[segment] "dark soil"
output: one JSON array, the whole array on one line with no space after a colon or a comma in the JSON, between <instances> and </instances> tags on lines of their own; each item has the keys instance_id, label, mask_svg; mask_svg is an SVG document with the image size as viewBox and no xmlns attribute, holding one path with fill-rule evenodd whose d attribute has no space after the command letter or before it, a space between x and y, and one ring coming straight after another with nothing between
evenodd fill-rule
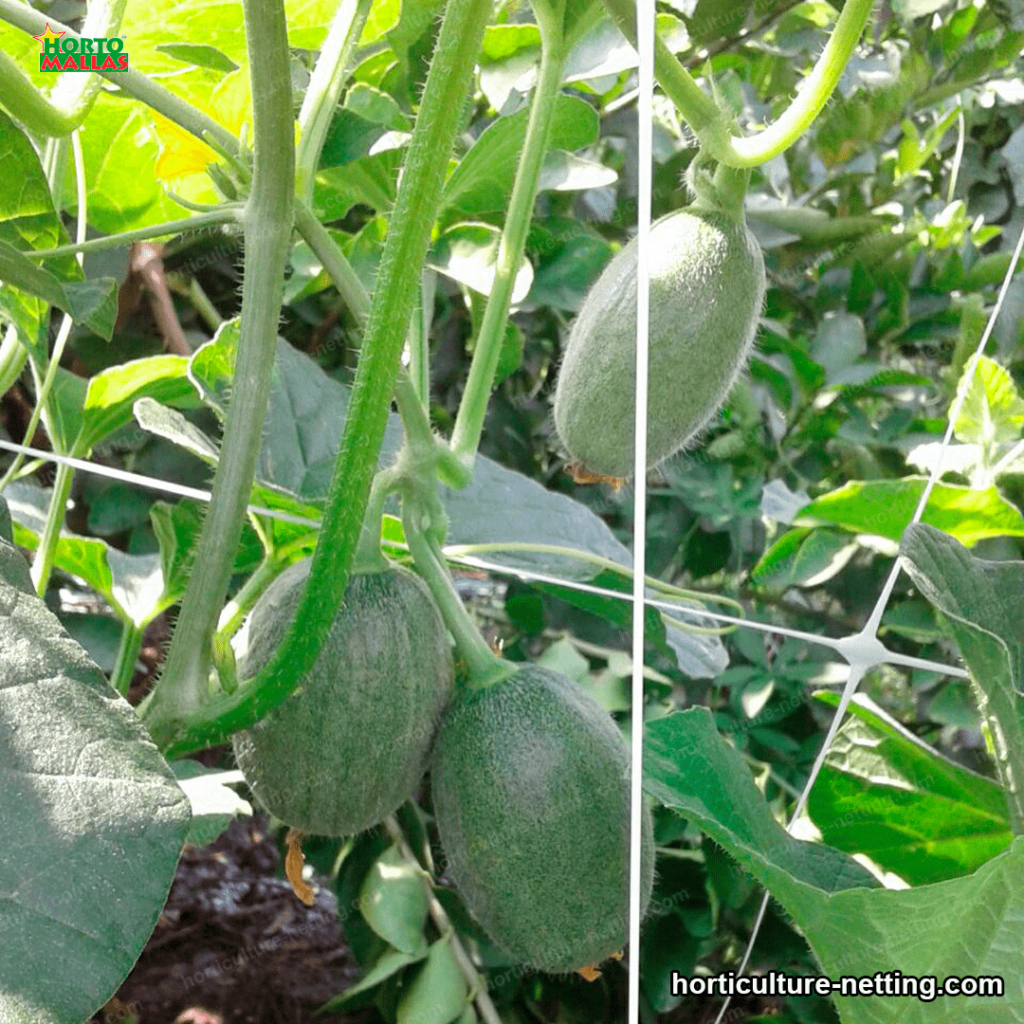
<instances>
[{"instance_id":1,"label":"dark soil","mask_svg":"<svg viewBox=\"0 0 1024 1024\"><path fill-rule=\"evenodd\" d=\"M357 980L360 973L341 934L334 895L329 884L320 884L314 906L308 908L298 900L287 881L279 876L281 855L267 833L265 816L236 819L217 841L206 848L185 847L169 897L155 930L134 969L111 1002L92 1019L97 1024L311 1024L315 1008ZM369 1010L317 1015L316 1024L367 1024L380 1018Z\"/></svg>"}]
</instances>

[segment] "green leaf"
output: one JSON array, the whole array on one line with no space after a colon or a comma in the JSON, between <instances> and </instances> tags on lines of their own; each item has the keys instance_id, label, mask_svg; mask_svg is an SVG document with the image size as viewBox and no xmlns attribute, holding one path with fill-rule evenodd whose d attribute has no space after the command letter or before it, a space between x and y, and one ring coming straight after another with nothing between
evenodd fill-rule
<instances>
[{"instance_id":1,"label":"green leaf","mask_svg":"<svg viewBox=\"0 0 1024 1024\"><path fill-rule=\"evenodd\" d=\"M173 762L170 766L181 788L190 801L191 819L186 842L199 847L209 845L219 837L235 817L252 815L252 806L225 783L241 781L241 773L208 768L196 761L181 760Z\"/></svg>"},{"instance_id":2,"label":"green leaf","mask_svg":"<svg viewBox=\"0 0 1024 1024\"><path fill-rule=\"evenodd\" d=\"M67 243L69 239L54 209L48 183L35 149L28 137L0 110L0 160L5 171L0 177L0 240L21 251L50 248ZM36 345L38 332L46 313L46 304L30 294L14 290L5 282L0 287L0 312L6 312L15 324L24 344ZM65 279L81 279L82 272L73 256L47 258L42 264L50 273Z\"/></svg>"},{"instance_id":3,"label":"green leaf","mask_svg":"<svg viewBox=\"0 0 1024 1024\"><path fill-rule=\"evenodd\" d=\"M961 1020L985 1021L989 1024L1019 1024L1024 1018L1024 993L1016 982L1021 928L1024 921L1024 892L1018 882L1024 867L1024 837L1017 837L1012 846L966 877L904 890L873 889L874 879L854 861L830 847L794 840L777 824L739 756L716 732L710 712L696 707L646 724L645 789L698 825L768 889L802 931L827 976L836 979L874 976L882 963L886 972L900 972L905 978L996 977L1008 980L1003 998L940 996L932 1001L878 996L836 996L843 1024L945 1024Z\"/></svg>"},{"instance_id":4,"label":"green leaf","mask_svg":"<svg viewBox=\"0 0 1024 1024\"><path fill-rule=\"evenodd\" d=\"M392 846L375 861L360 890L359 905L363 916L378 935L398 950L413 955L426 953L427 945L423 932L428 910L428 902L423 883L422 869L402 856L397 846Z\"/></svg>"},{"instance_id":5,"label":"green leaf","mask_svg":"<svg viewBox=\"0 0 1024 1024\"><path fill-rule=\"evenodd\" d=\"M1015 832L1024 826L1024 633L1021 628L1021 610L1024 605L1024 562L993 562L977 559L951 538L927 526L916 525L908 529L901 548L907 570L920 592L945 616L966 663L981 713L986 723L999 777L1003 783Z\"/></svg>"},{"instance_id":6,"label":"green leaf","mask_svg":"<svg viewBox=\"0 0 1024 1024\"><path fill-rule=\"evenodd\" d=\"M1013 443L1019 440L1024 429L1024 402L1009 372L989 357L982 356L978 361L976 370L969 378L965 372L958 385L958 394L962 402L955 424L955 435L960 442L977 444L987 448L995 444Z\"/></svg>"},{"instance_id":7,"label":"green leaf","mask_svg":"<svg viewBox=\"0 0 1024 1024\"><path fill-rule=\"evenodd\" d=\"M0 241L0 279L3 283L23 290L68 313L76 323L82 323L107 340L111 338L116 314L117 282L111 278L89 281L62 281L27 258L6 242Z\"/></svg>"},{"instance_id":8,"label":"green leaf","mask_svg":"<svg viewBox=\"0 0 1024 1024\"><path fill-rule=\"evenodd\" d=\"M238 66L222 52L215 47L200 43L179 42L173 43L157 44L156 50L184 63L227 74L237 70Z\"/></svg>"},{"instance_id":9,"label":"green leaf","mask_svg":"<svg viewBox=\"0 0 1024 1024\"><path fill-rule=\"evenodd\" d=\"M70 575L81 579L106 600L122 620L142 628L173 603L177 595L166 593L160 559L156 554L130 555L112 547L101 539L82 536L63 529L58 539L53 563L56 568ZM50 492L24 482L14 482L6 489L14 520L15 543L31 551L36 550L45 525Z\"/></svg>"},{"instance_id":10,"label":"green leaf","mask_svg":"<svg viewBox=\"0 0 1024 1024\"><path fill-rule=\"evenodd\" d=\"M427 257L428 266L482 295L489 296L496 276L498 252L501 238L500 230L490 225L481 223L462 223L451 227L438 238ZM512 303L519 303L530 290L533 278L532 266L524 256L516 275L511 298Z\"/></svg>"},{"instance_id":11,"label":"green leaf","mask_svg":"<svg viewBox=\"0 0 1024 1024\"><path fill-rule=\"evenodd\" d=\"M195 392L187 376L188 358L183 356L161 355L132 361L106 369L90 378L82 412L82 423L73 454L87 456L98 442L132 420L132 405L143 397L173 405L196 405Z\"/></svg>"},{"instance_id":12,"label":"green leaf","mask_svg":"<svg viewBox=\"0 0 1024 1024\"><path fill-rule=\"evenodd\" d=\"M867 347L864 324L859 317L843 312L825 317L811 347L811 355L826 371L826 377L829 382L833 381L839 373L856 363L867 351Z\"/></svg>"},{"instance_id":13,"label":"green leaf","mask_svg":"<svg viewBox=\"0 0 1024 1024\"><path fill-rule=\"evenodd\" d=\"M799 840L787 834L777 822L737 752L717 733L711 713L705 708L694 708L645 724L645 789L656 799L694 821L782 900L780 893L793 884L834 893L852 886L873 886L878 884L868 871L844 853L828 847Z\"/></svg>"},{"instance_id":14,"label":"green leaf","mask_svg":"<svg viewBox=\"0 0 1024 1024\"><path fill-rule=\"evenodd\" d=\"M759 586L781 591L793 586L812 587L819 586L839 573L857 550L858 546L848 535L835 530L802 528L786 531L765 553L751 572L752 581Z\"/></svg>"},{"instance_id":15,"label":"green leaf","mask_svg":"<svg viewBox=\"0 0 1024 1024\"><path fill-rule=\"evenodd\" d=\"M445 207L456 207L467 212L478 213L505 209L510 196L519 157L524 144L528 112L524 110L497 120L484 131L463 158L446 183L443 199ZM559 95L552 118L549 148L572 151L593 144L598 137L598 116L589 104L578 98Z\"/></svg>"},{"instance_id":16,"label":"green leaf","mask_svg":"<svg viewBox=\"0 0 1024 1024\"><path fill-rule=\"evenodd\" d=\"M467 1003L468 993L467 985L447 939L442 938L431 945L426 961L399 1002L397 1016L397 1024L450 1024L462 1014Z\"/></svg>"},{"instance_id":17,"label":"green leaf","mask_svg":"<svg viewBox=\"0 0 1024 1024\"><path fill-rule=\"evenodd\" d=\"M375 987L407 966L425 958L427 954L425 950L418 955L407 953L393 949L386 949L374 965L360 981L332 998L318 1008L318 1013L336 1011L342 1009L350 1003L353 998Z\"/></svg>"},{"instance_id":18,"label":"green leaf","mask_svg":"<svg viewBox=\"0 0 1024 1024\"><path fill-rule=\"evenodd\" d=\"M881 867L916 885L970 874L1005 848L1011 840L1003 794L998 784L951 761L920 740L862 695L856 695L849 708L849 716L839 730L809 798L808 811L827 843L848 852L865 854ZM838 694L817 694L819 699L833 706L838 705Z\"/></svg>"},{"instance_id":19,"label":"green leaf","mask_svg":"<svg viewBox=\"0 0 1024 1024\"><path fill-rule=\"evenodd\" d=\"M149 109L138 101L101 91L80 132L87 187L86 197L89 225L99 232L114 234L183 216L183 210L167 197L153 171L162 149ZM129 35L130 62L137 67L137 40ZM77 209L74 187L66 189L72 208ZM168 61L168 69L182 70L180 64Z\"/></svg>"},{"instance_id":20,"label":"green leaf","mask_svg":"<svg viewBox=\"0 0 1024 1024\"><path fill-rule=\"evenodd\" d=\"M7 1024L69 1024L87 1019L117 990L145 945L167 897L188 826L189 803L130 706L111 689L101 673L32 591L21 571L11 572L13 548L0 540L0 694L4 739L0 759L0 815L5 825L0 862L0 1018Z\"/></svg>"},{"instance_id":21,"label":"green leaf","mask_svg":"<svg viewBox=\"0 0 1024 1024\"><path fill-rule=\"evenodd\" d=\"M898 543L910 523L927 481L920 477L907 477L900 480L851 481L842 487L819 497L803 508L793 523L798 526L835 525L854 532L881 536ZM923 515L923 522L942 530L969 547L989 537L1024 536L1024 519L1019 510L992 487L982 490L938 482L934 487Z\"/></svg>"}]
</instances>

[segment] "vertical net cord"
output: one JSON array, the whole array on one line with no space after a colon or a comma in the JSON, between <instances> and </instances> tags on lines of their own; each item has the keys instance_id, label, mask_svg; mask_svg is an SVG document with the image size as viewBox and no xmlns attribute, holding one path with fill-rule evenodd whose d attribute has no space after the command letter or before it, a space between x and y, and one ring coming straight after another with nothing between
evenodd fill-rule
<instances>
[{"instance_id":1,"label":"vertical net cord","mask_svg":"<svg viewBox=\"0 0 1024 1024\"><path fill-rule=\"evenodd\" d=\"M640 932L641 907L641 867L643 800L642 744L644 699L646 495L649 304L649 244L652 190L652 115L654 80L654 0L641 0L637 3L638 91L637 314L634 443L634 491L632 659L630 880L628 1024L639 1024Z\"/></svg>"}]
</instances>

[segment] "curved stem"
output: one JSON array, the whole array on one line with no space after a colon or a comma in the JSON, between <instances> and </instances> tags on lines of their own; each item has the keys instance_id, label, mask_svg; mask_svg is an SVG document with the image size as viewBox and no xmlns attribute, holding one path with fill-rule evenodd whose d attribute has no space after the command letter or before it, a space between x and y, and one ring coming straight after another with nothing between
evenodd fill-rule
<instances>
[{"instance_id":1,"label":"curved stem","mask_svg":"<svg viewBox=\"0 0 1024 1024\"><path fill-rule=\"evenodd\" d=\"M462 461L472 465L478 447L503 340L513 287L524 249L558 93L560 88L565 54L562 35L560 3L556 12L537 4L536 17L541 31L542 53L539 76L532 101L525 139L496 260L496 273L477 341L465 389L454 426L451 448Z\"/></svg>"},{"instance_id":2,"label":"curved stem","mask_svg":"<svg viewBox=\"0 0 1024 1024\"><path fill-rule=\"evenodd\" d=\"M707 152L721 163L736 168L759 166L785 150L804 133L828 101L865 27L873 5L873 0L847 0L823 52L787 109L772 125L749 137L732 137L726 128L726 119L660 39L655 39L655 72L659 84L676 106ZM635 45L635 0L604 0L605 6L624 35Z\"/></svg>"},{"instance_id":3,"label":"curved stem","mask_svg":"<svg viewBox=\"0 0 1024 1024\"><path fill-rule=\"evenodd\" d=\"M430 590L445 623L454 638L459 652L466 663L472 687L489 685L508 674L508 663L493 653L468 614L462 601L457 593L439 552L430 542L427 535L429 524L424 522L425 514L415 499L407 499L403 504L403 527L408 545L418 570Z\"/></svg>"},{"instance_id":4,"label":"curved stem","mask_svg":"<svg viewBox=\"0 0 1024 1024\"><path fill-rule=\"evenodd\" d=\"M160 681L146 702L143 717L154 725L177 719L206 702L212 658L211 644L224 600L252 486L269 396L283 288L283 273L291 239L294 162L290 59L283 0L245 0L244 9L252 80L255 154L252 190L244 212L245 257L240 334L231 402L211 502Z\"/></svg>"},{"instance_id":5,"label":"curved stem","mask_svg":"<svg viewBox=\"0 0 1024 1024\"><path fill-rule=\"evenodd\" d=\"M387 236L320 535L296 616L283 642L260 674L232 694L177 714L165 714L149 723L155 739L172 757L221 740L232 732L250 725L279 704L316 659L346 587L381 446L403 342L441 196L441 188L484 30L493 8L488 0L450 0L429 72Z\"/></svg>"},{"instance_id":6,"label":"curved stem","mask_svg":"<svg viewBox=\"0 0 1024 1024\"><path fill-rule=\"evenodd\" d=\"M238 631L247 615L267 588L285 567L285 563L274 554L268 553L234 598L223 607L218 623L217 636L219 640L229 640Z\"/></svg>"},{"instance_id":7,"label":"curved stem","mask_svg":"<svg viewBox=\"0 0 1024 1024\"><path fill-rule=\"evenodd\" d=\"M7 392L20 377L28 357L27 349L21 342L14 324L10 322L0 345L0 397ZM0 492L4 489L0 485Z\"/></svg>"},{"instance_id":8,"label":"curved stem","mask_svg":"<svg viewBox=\"0 0 1024 1024\"><path fill-rule=\"evenodd\" d=\"M296 153L296 195L304 203L311 202L317 167L333 114L348 75L353 55L371 7L371 0L342 0L337 9L327 36L322 47L304 96L299 116L299 140Z\"/></svg>"},{"instance_id":9,"label":"curved stem","mask_svg":"<svg viewBox=\"0 0 1024 1024\"><path fill-rule=\"evenodd\" d=\"M345 255L306 203L301 200L295 200L295 225L300 234L320 261L351 312L364 325L370 313L371 299Z\"/></svg>"}]
</instances>

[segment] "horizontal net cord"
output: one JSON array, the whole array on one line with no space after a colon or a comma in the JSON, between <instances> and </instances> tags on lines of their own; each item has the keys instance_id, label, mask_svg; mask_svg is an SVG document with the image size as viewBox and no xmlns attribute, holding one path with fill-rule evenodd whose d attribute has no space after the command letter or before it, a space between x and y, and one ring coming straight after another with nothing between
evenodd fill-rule
<instances>
[{"instance_id":1,"label":"horizontal net cord","mask_svg":"<svg viewBox=\"0 0 1024 1024\"><path fill-rule=\"evenodd\" d=\"M0 439L0 449L29 456L42 461L68 465L72 468L150 490L209 503L212 492L68 456L64 456ZM679 616L748 628L765 633L773 633L838 650L842 639L838 639L694 607L678 602L647 597L644 602L652 608ZM616 600L632 602L632 595L523 568L513 567L457 552L458 544L452 552L445 551L445 556L454 563L504 576L513 576L523 580L552 584ZM886 663L942 673L957 678L968 678L968 673L959 667L904 655L887 650ZM251 503L246 511L317 530L321 526L318 521Z\"/></svg>"}]
</instances>

